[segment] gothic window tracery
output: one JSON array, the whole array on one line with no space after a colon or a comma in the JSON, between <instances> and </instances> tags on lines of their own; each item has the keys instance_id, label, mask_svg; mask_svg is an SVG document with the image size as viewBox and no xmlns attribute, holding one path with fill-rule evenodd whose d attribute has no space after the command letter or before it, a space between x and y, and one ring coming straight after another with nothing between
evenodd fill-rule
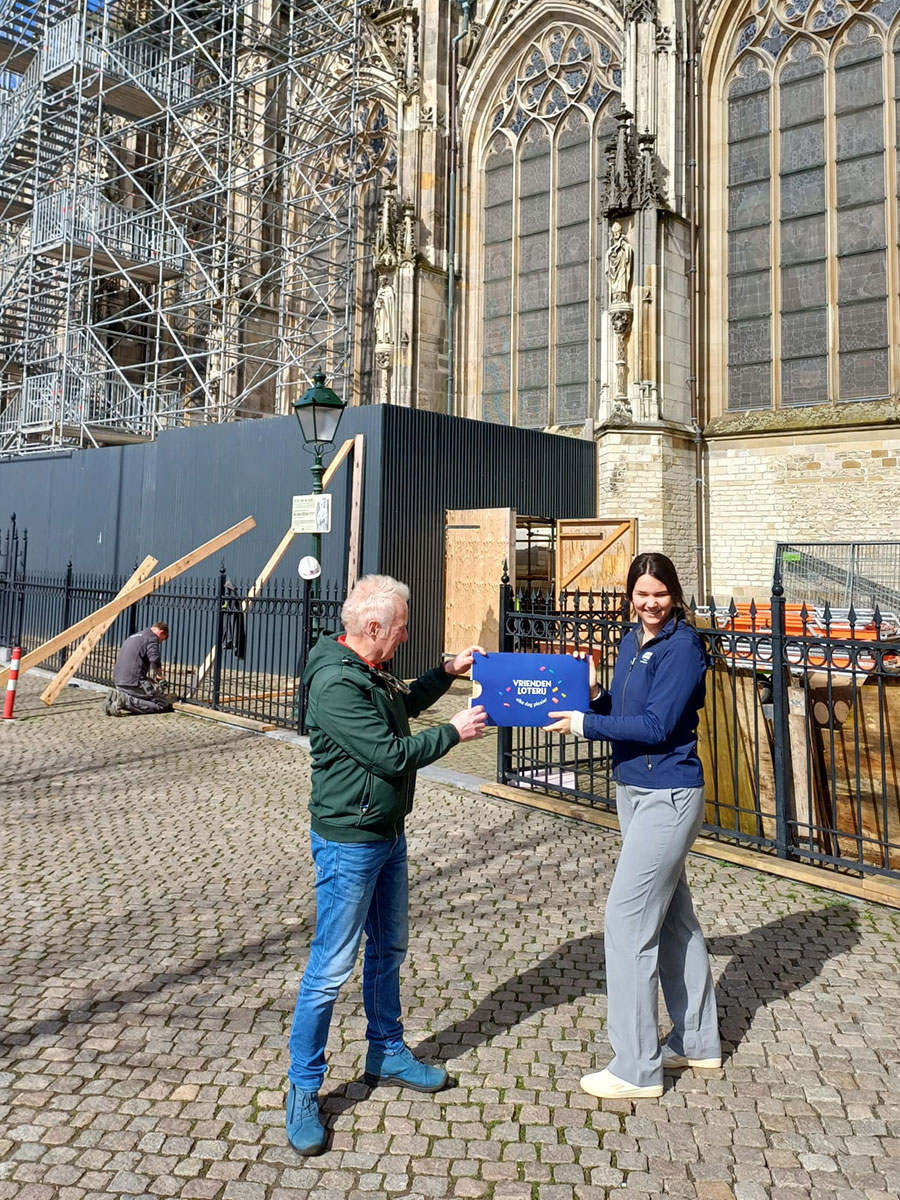
<instances>
[{"instance_id":1,"label":"gothic window tracery","mask_svg":"<svg viewBox=\"0 0 900 1200\"><path fill-rule=\"evenodd\" d=\"M727 279L728 331L728 409L742 410L882 399L890 395L900 362L891 360L896 303L888 304L898 276L898 125L900 121L900 38L895 29L900 0L753 0L731 33L731 65L725 81L728 174Z\"/></svg>"},{"instance_id":2,"label":"gothic window tracery","mask_svg":"<svg viewBox=\"0 0 900 1200\"><path fill-rule=\"evenodd\" d=\"M599 312L605 296L601 210L605 143L617 128L610 111L617 106L620 75L611 48L589 32L555 26L535 38L522 53L513 72L501 82L488 124L490 131L482 159L484 182L482 353L483 416L486 420L539 428L552 424L574 425L589 417L599 369Z\"/></svg>"}]
</instances>

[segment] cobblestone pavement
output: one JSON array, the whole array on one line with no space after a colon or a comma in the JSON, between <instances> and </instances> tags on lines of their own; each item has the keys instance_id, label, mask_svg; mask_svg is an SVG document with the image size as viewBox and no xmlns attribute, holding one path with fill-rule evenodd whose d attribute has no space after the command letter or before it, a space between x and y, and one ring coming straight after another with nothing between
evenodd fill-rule
<instances>
[{"instance_id":1,"label":"cobblestone pavement","mask_svg":"<svg viewBox=\"0 0 900 1200\"><path fill-rule=\"evenodd\" d=\"M713 957L727 1058L723 1071L671 1075L661 1101L599 1103L578 1091L579 1075L605 1063L602 916L617 840L601 829L423 781L411 831L412 939L404 980L408 1040L415 1049L446 1062L457 1085L434 1098L363 1085L364 1029L357 974L337 1005L323 1098L331 1144L323 1157L303 1161L285 1143L282 1111L286 1034L312 928L313 902L305 828L306 754L283 742L179 715L109 721L97 693L70 688L49 711L36 698L44 681L27 676L20 686L16 721L0 726L5 782L2 819L2 1058L0 1066L0 1200L66 1200L173 1196L211 1200L485 1197L495 1200L596 1200L623 1193L717 1200L887 1200L900 1195L900 913L698 857L687 866Z\"/></svg>"}]
</instances>

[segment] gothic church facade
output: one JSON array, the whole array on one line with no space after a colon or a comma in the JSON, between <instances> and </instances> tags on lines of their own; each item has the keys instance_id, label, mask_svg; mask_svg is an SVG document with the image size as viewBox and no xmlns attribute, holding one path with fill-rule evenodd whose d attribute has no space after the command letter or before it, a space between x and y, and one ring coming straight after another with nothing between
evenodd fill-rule
<instances>
[{"instance_id":1,"label":"gothic church facade","mask_svg":"<svg viewBox=\"0 0 900 1200\"><path fill-rule=\"evenodd\" d=\"M674 0L497 1L478 5L419 0L370 4L366 70L379 85L367 135L374 168L359 209L371 250L363 274L357 345L361 401L411 405L591 439L596 443L598 510L603 516L638 516L641 547L671 553L691 589L721 596L762 594L770 580L776 541L894 540L900 499L900 155L900 0L711 0L696 7Z\"/></svg>"}]
</instances>

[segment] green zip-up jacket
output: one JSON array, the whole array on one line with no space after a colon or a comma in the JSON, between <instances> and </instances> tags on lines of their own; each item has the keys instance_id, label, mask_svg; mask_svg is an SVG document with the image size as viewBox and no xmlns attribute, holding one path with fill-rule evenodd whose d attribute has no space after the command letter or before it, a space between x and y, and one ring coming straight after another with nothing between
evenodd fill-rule
<instances>
[{"instance_id":1,"label":"green zip-up jacket","mask_svg":"<svg viewBox=\"0 0 900 1200\"><path fill-rule=\"evenodd\" d=\"M455 726L446 723L411 735L408 721L433 704L449 687L453 678L440 667L425 673L410 686L409 694L404 694L348 647L341 645L333 635L322 635L310 654L303 679L308 689L307 722L312 750L312 785L310 807L312 829L324 839L340 842L368 842L393 839L404 832L404 821L413 804L416 770L443 756L460 738Z\"/></svg>"}]
</instances>

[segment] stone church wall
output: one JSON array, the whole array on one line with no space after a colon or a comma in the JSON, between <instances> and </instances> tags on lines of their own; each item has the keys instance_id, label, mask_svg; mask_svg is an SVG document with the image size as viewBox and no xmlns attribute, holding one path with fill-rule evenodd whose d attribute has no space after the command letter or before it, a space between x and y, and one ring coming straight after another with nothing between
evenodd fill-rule
<instances>
[{"instance_id":1,"label":"stone church wall","mask_svg":"<svg viewBox=\"0 0 900 1200\"><path fill-rule=\"evenodd\" d=\"M682 221L671 219L664 223L664 258L663 304L661 316L661 343L664 349L660 357L662 379L661 394L662 416L667 420L689 425L691 419L689 385L690 367L689 281L690 250L688 226Z\"/></svg>"},{"instance_id":2,"label":"stone church wall","mask_svg":"<svg viewBox=\"0 0 900 1200\"><path fill-rule=\"evenodd\" d=\"M697 592L694 482L696 477L694 442L689 438L672 437L668 432L630 430L605 433L598 446L598 517L638 517L638 551L662 551L672 558L686 593Z\"/></svg>"},{"instance_id":3,"label":"stone church wall","mask_svg":"<svg viewBox=\"0 0 900 1200\"><path fill-rule=\"evenodd\" d=\"M767 597L771 583L775 544L786 540L811 541L896 540L900 535L900 436L881 437L877 432L852 432L815 435L807 432L792 437L735 441L717 440L707 443L708 519L708 554L711 565L711 589L718 602L726 602L732 595L739 599Z\"/></svg>"}]
</instances>

